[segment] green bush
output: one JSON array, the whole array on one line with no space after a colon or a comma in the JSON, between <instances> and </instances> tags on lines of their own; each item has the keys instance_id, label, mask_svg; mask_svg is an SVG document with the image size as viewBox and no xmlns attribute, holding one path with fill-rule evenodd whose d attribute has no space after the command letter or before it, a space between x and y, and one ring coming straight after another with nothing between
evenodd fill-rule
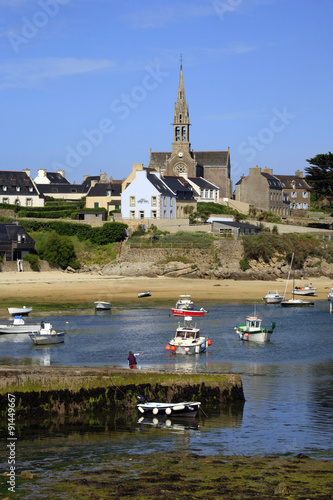
<instances>
[{"instance_id":1,"label":"green bush","mask_svg":"<svg viewBox=\"0 0 333 500\"><path fill-rule=\"evenodd\" d=\"M30 266L33 271L38 271L39 269L39 258L37 254L27 254L23 256L23 261L25 261L29 262Z\"/></svg>"},{"instance_id":2,"label":"green bush","mask_svg":"<svg viewBox=\"0 0 333 500\"><path fill-rule=\"evenodd\" d=\"M69 266L77 270L80 266L77 260L73 243L69 237L64 235L60 235L54 232L49 235L45 241L41 243L38 249L37 248L39 254L42 259L48 261L50 265L58 264L62 269L66 269Z\"/></svg>"},{"instance_id":3,"label":"green bush","mask_svg":"<svg viewBox=\"0 0 333 500\"><path fill-rule=\"evenodd\" d=\"M243 271L245 271L251 268L250 267L248 260L245 258L246 259L241 259L239 263L242 270Z\"/></svg>"}]
</instances>

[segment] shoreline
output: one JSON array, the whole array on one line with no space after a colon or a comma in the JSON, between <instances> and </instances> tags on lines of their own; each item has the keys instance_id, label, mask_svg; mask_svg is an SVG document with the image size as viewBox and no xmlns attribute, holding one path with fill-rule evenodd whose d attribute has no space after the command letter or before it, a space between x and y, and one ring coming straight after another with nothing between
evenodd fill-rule
<instances>
[{"instance_id":1,"label":"shoreline","mask_svg":"<svg viewBox=\"0 0 333 500\"><path fill-rule=\"evenodd\" d=\"M152 305L165 302L169 302L174 305L180 294L190 294L195 303L199 306L202 302L240 302L247 303L262 302L262 298L267 294L268 290L278 290L279 294L284 294L287 280L279 279L270 281L240 280L213 280L159 277L155 278L140 277L108 276L82 273L74 274L57 271L29 273L10 272L1 274L0 291L1 303L0 312L11 305L39 306L44 307L64 304L69 307L86 306L100 300L109 301L113 304L133 303L140 305ZM327 294L333 286L332 279L326 277L312 278L313 286L317 288L315 295L310 297L312 301L327 300ZM151 290L151 297L138 298L137 293L147 290ZM291 284L289 284L285 298L291 298ZM297 285L301 282L305 284L311 280L298 280Z\"/></svg>"}]
</instances>

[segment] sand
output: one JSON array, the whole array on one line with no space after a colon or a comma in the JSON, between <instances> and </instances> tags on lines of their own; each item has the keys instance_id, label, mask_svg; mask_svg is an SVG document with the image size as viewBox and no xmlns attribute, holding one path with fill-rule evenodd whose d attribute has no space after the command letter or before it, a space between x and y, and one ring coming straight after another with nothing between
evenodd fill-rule
<instances>
[{"instance_id":1,"label":"sand","mask_svg":"<svg viewBox=\"0 0 333 500\"><path fill-rule=\"evenodd\" d=\"M110 277L97 274L79 273L69 273L57 271L50 272L26 273L13 272L1 273L0 291L1 303L0 309L5 309L10 305L38 305L59 304L84 305L99 300L110 301L114 304L131 303L145 304L163 302L174 305L180 294L189 294L198 306L205 302L261 302L264 295L270 290L277 290L281 294L285 292L286 280L279 279L275 281L258 281L210 280L160 277L156 278L136 277ZM317 288L316 295L310 300L327 300L327 294L333 285L333 280L325 277L311 279L313 286ZM151 290L151 297L138 299L137 292ZM286 298L291 298L291 288L292 284L290 281ZM296 283L299 285L309 283L310 280Z\"/></svg>"}]
</instances>

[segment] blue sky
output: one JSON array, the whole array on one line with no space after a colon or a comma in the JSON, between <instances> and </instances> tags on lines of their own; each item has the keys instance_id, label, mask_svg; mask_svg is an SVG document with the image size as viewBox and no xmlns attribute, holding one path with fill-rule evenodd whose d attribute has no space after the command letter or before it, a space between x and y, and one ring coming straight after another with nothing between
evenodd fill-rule
<instances>
[{"instance_id":1,"label":"blue sky","mask_svg":"<svg viewBox=\"0 0 333 500\"><path fill-rule=\"evenodd\" d=\"M84 175L97 175L104 172L116 179L123 179L131 172L133 162L148 165L150 148L154 151L171 151L174 103L177 97L180 57L182 53L185 90L191 119L190 139L193 151L230 149L233 186L252 166L269 167L277 174L292 174L308 165L306 159L332 150L333 71L332 66L332 24L333 4L332 0L185 0L181 2L172 0L123 0L0 0L0 53L1 125L0 170L19 170L30 168L34 178L39 167L52 171L63 168L69 181L81 183Z\"/></svg>"}]
</instances>

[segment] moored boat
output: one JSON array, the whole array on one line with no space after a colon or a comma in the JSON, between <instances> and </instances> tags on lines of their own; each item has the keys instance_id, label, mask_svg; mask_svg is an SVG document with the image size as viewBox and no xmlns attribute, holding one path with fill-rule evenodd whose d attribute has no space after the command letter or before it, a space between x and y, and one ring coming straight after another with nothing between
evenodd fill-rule
<instances>
[{"instance_id":1,"label":"moored boat","mask_svg":"<svg viewBox=\"0 0 333 500\"><path fill-rule=\"evenodd\" d=\"M194 303L191 299L191 295L180 295L180 296L174 308L170 308L173 315L178 316L185 316L190 314L192 316L204 316L207 311L202 307L199 309L194 309Z\"/></svg>"},{"instance_id":2,"label":"moored boat","mask_svg":"<svg viewBox=\"0 0 333 500\"><path fill-rule=\"evenodd\" d=\"M143 292L139 292L138 294L138 298L148 297L151 296L151 292L150 291L147 291Z\"/></svg>"},{"instance_id":3,"label":"moored boat","mask_svg":"<svg viewBox=\"0 0 333 500\"><path fill-rule=\"evenodd\" d=\"M174 354L196 354L201 353L206 351L207 347L212 344L211 340L205 337L200 335L200 329L192 325L192 316L185 316L183 325L179 324L176 330L175 337L166 345L166 350Z\"/></svg>"},{"instance_id":4,"label":"moored boat","mask_svg":"<svg viewBox=\"0 0 333 500\"><path fill-rule=\"evenodd\" d=\"M52 327L52 323L41 322L41 328L39 332L35 332L29 333L29 337L35 345L46 345L62 343L64 342L65 332L56 332Z\"/></svg>"},{"instance_id":5,"label":"moored boat","mask_svg":"<svg viewBox=\"0 0 333 500\"><path fill-rule=\"evenodd\" d=\"M333 301L333 288L331 288L331 290L327 295L327 297L329 301Z\"/></svg>"},{"instance_id":6,"label":"moored boat","mask_svg":"<svg viewBox=\"0 0 333 500\"><path fill-rule=\"evenodd\" d=\"M26 323L21 315L16 315L13 320L13 321L2 324L0 324L0 334L16 334L25 333L38 332L41 328L41 323Z\"/></svg>"},{"instance_id":7,"label":"moored boat","mask_svg":"<svg viewBox=\"0 0 333 500\"><path fill-rule=\"evenodd\" d=\"M167 415L165 416L190 417L194 417L196 416L202 402L191 402L169 403L149 402L145 402L144 396L137 396L137 400L140 402L137 405L138 412L143 415L152 416L160 416Z\"/></svg>"},{"instance_id":8,"label":"moored boat","mask_svg":"<svg viewBox=\"0 0 333 500\"><path fill-rule=\"evenodd\" d=\"M294 273L293 279L292 298L288 300L284 300L281 302L281 306L284 307L304 307L313 306L314 302L307 301L302 299L296 299L294 298L295 292L295 275ZM294 256L294 252L293 252L290 265L287 282L286 287L285 294L286 296L286 293L289 281L290 273L291 273Z\"/></svg>"},{"instance_id":9,"label":"moored boat","mask_svg":"<svg viewBox=\"0 0 333 500\"><path fill-rule=\"evenodd\" d=\"M317 289L317 288L312 287L311 283L308 287L308 285L303 286L305 287L300 287L296 286L292 291L294 295L299 295L310 296L314 295Z\"/></svg>"},{"instance_id":10,"label":"moored boat","mask_svg":"<svg viewBox=\"0 0 333 500\"><path fill-rule=\"evenodd\" d=\"M266 342L270 341L270 338L276 326L276 322L272 322L270 330L261 326L262 320L255 316L247 316L245 324L239 324L234 328L240 339L241 340L249 341Z\"/></svg>"},{"instance_id":11,"label":"moored boat","mask_svg":"<svg viewBox=\"0 0 333 500\"><path fill-rule=\"evenodd\" d=\"M98 302L94 302L95 311L96 310L110 310L111 308L111 303L106 301L96 301Z\"/></svg>"},{"instance_id":12,"label":"moored boat","mask_svg":"<svg viewBox=\"0 0 333 500\"><path fill-rule=\"evenodd\" d=\"M32 310L34 308L30 307L23 306L21 307L8 307L8 310L9 314L13 316L18 315L25 316L29 314Z\"/></svg>"},{"instance_id":13,"label":"moored boat","mask_svg":"<svg viewBox=\"0 0 333 500\"><path fill-rule=\"evenodd\" d=\"M280 295L278 291L276 290L270 290L263 298L266 304L274 304L281 303L283 299L284 301L284 296Z\"/></svg>"}]
</instances>

